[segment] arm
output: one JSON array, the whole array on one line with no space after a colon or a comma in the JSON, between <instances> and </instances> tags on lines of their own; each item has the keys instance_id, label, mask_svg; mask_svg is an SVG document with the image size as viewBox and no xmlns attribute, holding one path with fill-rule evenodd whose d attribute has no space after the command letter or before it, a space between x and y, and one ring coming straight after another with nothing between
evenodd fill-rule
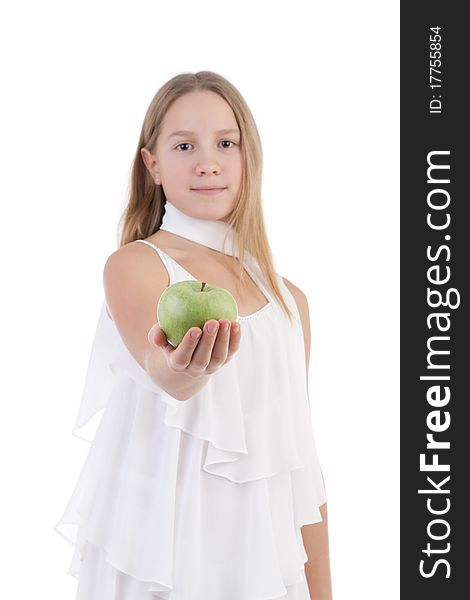
<instances>
[{"instance_id":1,"label":"arm","mask_svg":"<svg viewBox=\"0 0 470 600\"><path fill-rule=\"evenodd\" d=\"M305 568L306 577L311 600L332 600L332 589L329 556L328 527L327 502L319 507L323 522L306 525L301 528L302 537L308 558ZM308 302L304 293L290 282L283 277L285 283L295 300L299 310L304 335L306 363L307 385L308 391L308 374L310 351L310 324Z\"/></svg>"},{"instance_id":2,"label":"arm","mask_svg":"<svg viewBox=\"0 0 470 600\"><path fill-rule=\"evenodd\" d=\"M139 244L131 244L124 245L109 257L103 270L103 281L107 307L128 350L139 364L159 386L175 399L184 400L192 396L202 389L210 379L210 375L203 374L196 379L183 371L176 372L169 367L162 348L150 343L148 332L156 322L156 309L159 298L168 285L168 275L165 267L155 252L150 252Z\"/></svg>"}]
</instances>

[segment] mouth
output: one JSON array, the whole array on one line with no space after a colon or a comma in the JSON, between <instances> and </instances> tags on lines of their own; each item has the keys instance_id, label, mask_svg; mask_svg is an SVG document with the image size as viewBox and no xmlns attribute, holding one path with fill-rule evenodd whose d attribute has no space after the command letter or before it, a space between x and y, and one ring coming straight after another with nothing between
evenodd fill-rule
<instances>
[{"instance_id":1,"label":"mouth","mask_svg":"<svg viewBox=\"0 0 470 600\"><path fill-rule=\"evenodd\" d=\"M199 188L191 188L193 192L194 191L199 194L204 195L215 195L220 193L224 191L226 188L220 187L201 187Z\"/></svg>"},{"instance_id":2,"label":"mouth","mask_svg":"<svg viewBox=\"0 0 470 600\"><path fill-rule=\"evenodd\" d=\"M195 191L214 190L221 190L226 189L225 187L215 186L201 186L203 187L190 188Z\"/></svg>"}]
</instances>

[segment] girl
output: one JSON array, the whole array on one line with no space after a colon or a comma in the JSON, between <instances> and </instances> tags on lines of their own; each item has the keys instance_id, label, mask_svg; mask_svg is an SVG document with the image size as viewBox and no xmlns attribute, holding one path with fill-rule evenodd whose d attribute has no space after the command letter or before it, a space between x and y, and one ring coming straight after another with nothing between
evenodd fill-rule
<instances>
[{"instance_id":1,"label":"girl","mask_svg":"<svg viewBox=\"0 0 470 600\"><path fill-rule=\"evenodd\" d=\"M145 117L132 170L129 202L124 213L119 249L106 260L103 276L105 296L93 344L82 400L73 433L93 442L72 496L56 530L76 548L68 573L78 578L78 600L309 600L329 600L331 596L325 487L313 437L307 387L310 338L308 303L303 292L275 271L264 225L261 202L261 145L252 114L238 91L226 79L210 71L177 75L166 83L153 98ZM208 319L203 328L191 327L177 348L170 344L156 321L157 302L167 286L183 280L205 281L228 290L236 299L239 315L236 321Z\"/></svg>"}]
</instances>

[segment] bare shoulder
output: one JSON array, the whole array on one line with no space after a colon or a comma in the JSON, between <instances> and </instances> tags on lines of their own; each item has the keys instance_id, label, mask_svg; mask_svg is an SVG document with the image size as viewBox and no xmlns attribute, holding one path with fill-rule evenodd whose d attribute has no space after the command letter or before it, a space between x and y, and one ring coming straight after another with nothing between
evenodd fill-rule
<instances>
[{"instance_id":1,"label":"bare shoulder","mask_svg":"<svg viewBox=\"0 0 470 600\"><path fill-rule=\"evenodd\" d=\"M306 368L308 372L310 353L310 323L308 301L306 296L303 291L288 280L283 277L283 281L295 299L299 311L304 338L306 362Z\"/></svg>"},{"instance_id":2,"label":"bare shoulder","mask_svg":"<svg viewBox=\"0 0 470 600\"><path fill-rule=\"evenodd\" d=\"M284 277L282 278L286 286L289 290L293 296L299 309L300 313L307 311L308 315L308 301L306 296L302 290Z\"/></svg>"},{"instance_id":3,"label":"bare shoulder","mask_svg":"<svg viewBox=\"0 0 470 600\"><path fill-rule=\"evenodd\" d=\"M146 244L135 242L131 242L116 250L108 257L103 270L103 280L105 287L109 284L130 284L138 281L142 283L149 280L149 276L153 277L157 276L157 279L168 279L166 269L161 260L157 252L151 247Z\"/></svg>"},{"instance_id":4,"label":"bare shoulder","mask_svg":"<svg viewBox=\"0 0 470 600\"><path fill-rule=\"evenodd\" d=\"M148 349L147 333L156 321L156 308L161 295L168 285L169 281L168 273L157 252L151 247L146 244L132 242L123 246L111 254L106 261L103 271L103 283L108 314L115 324L122 338L132 354L142 367L145 363L145 354Z\"/></svg>"},{"instance_id":5,"label":"bare shoulder","mask_svg":"<svg viewBox=\"0 0 470 600\"><path fill-rule=\"evenodd\" d=\"M151 253L156 254L155 250L146 244L141 243L137 241L133 241L126 244L122 246L115 251L108 257L108 261L115 262L119 262L119 260L132 260L132 257L145 257L146 255L151 256Z\"/></svg>"}]
</instances>

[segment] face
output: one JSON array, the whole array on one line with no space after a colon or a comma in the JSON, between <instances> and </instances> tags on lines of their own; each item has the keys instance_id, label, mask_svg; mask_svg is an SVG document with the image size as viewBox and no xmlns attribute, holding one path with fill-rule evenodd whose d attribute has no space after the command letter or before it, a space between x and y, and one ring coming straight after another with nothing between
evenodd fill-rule
<instances>
[{"instance_id":1,"label":"face","mask_svg":"<svg viewBox=\"0 0 470 600\"><path fill-rule=\"evenodd\" d=\"M166 197L174 206L186 214L196 218L227 221L228 217L235 205L235 200L240 186L242 171L242 159L240 143L240 132L233 111L222 97L210 91L188 93L174 101L165 115L154 153L142 148L141 153L146 165L154 180L157 178L162 186ZM206 191L209 187L216 187L218 190Z\"/></svg>"}]
</instances>

